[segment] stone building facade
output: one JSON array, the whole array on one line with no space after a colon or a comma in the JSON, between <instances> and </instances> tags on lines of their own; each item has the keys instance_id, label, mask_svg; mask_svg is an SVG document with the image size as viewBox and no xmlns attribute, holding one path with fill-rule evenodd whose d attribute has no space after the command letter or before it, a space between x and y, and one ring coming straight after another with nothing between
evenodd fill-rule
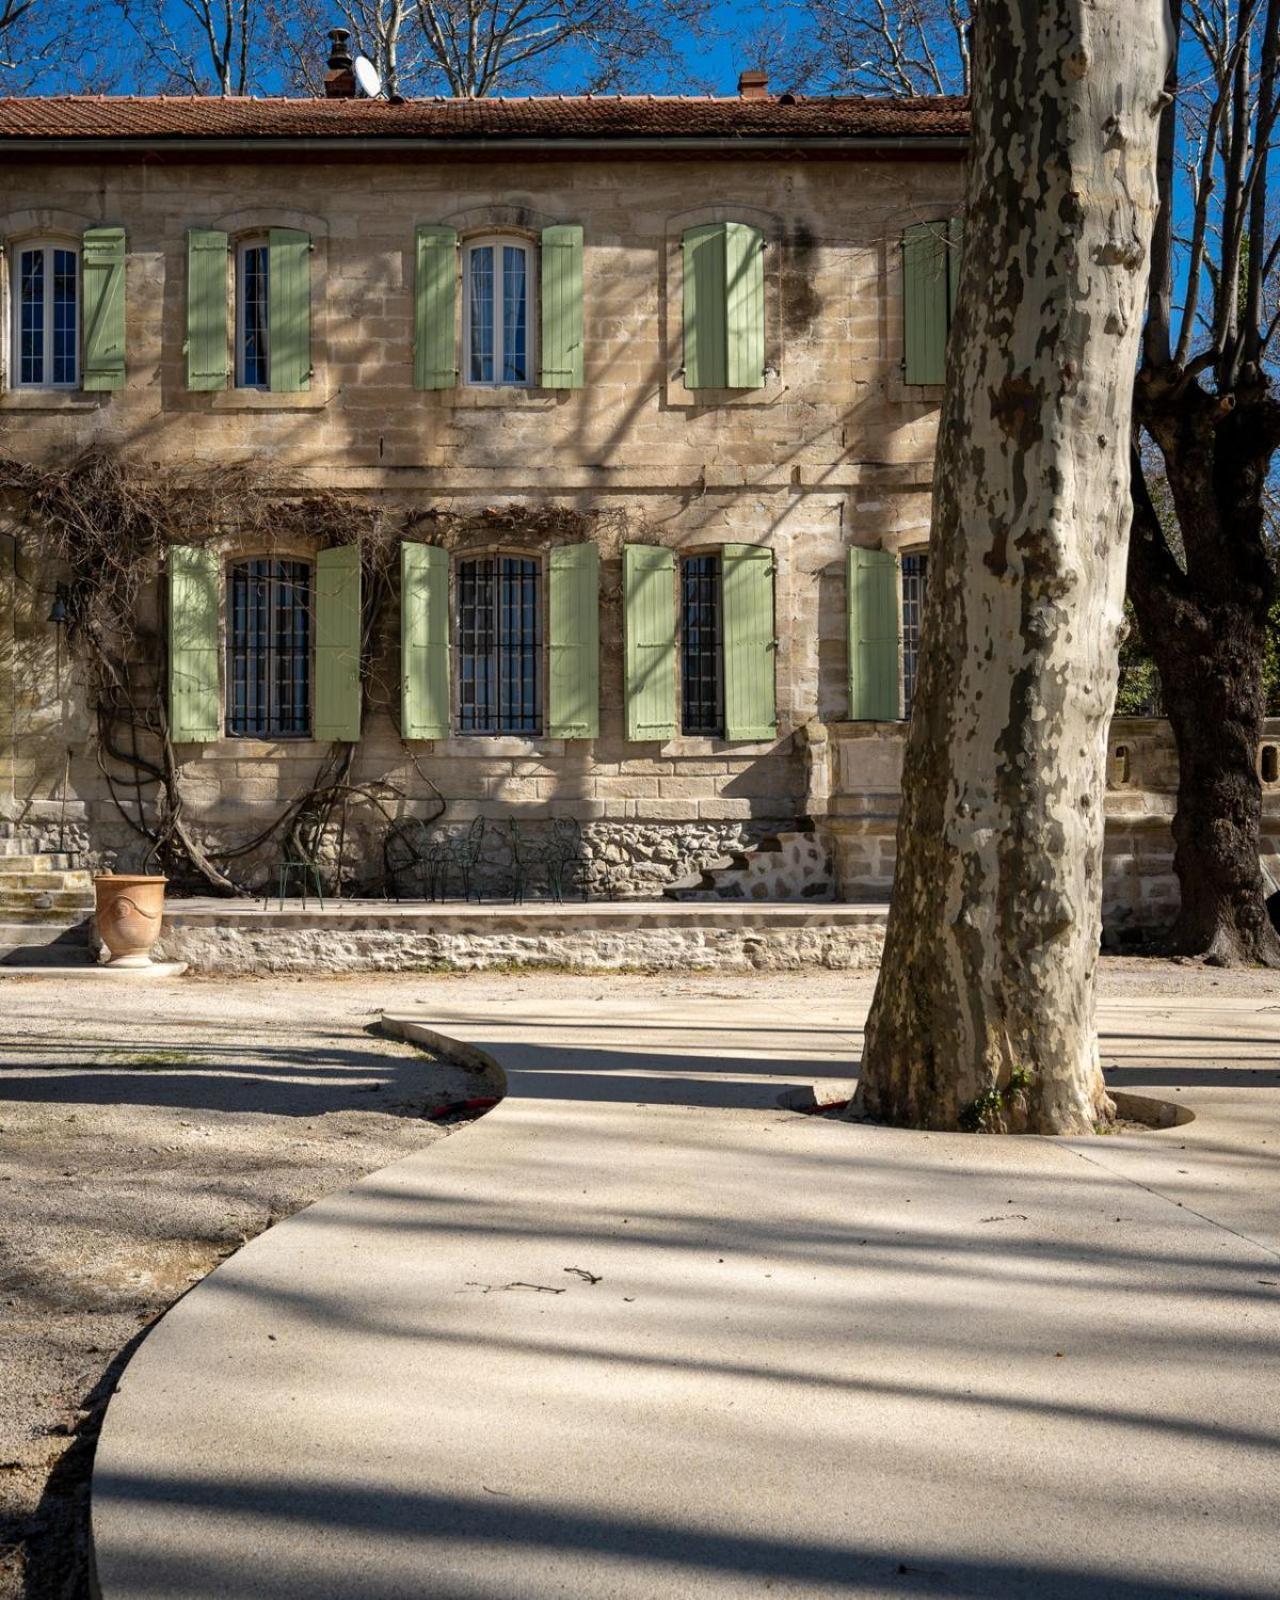
<instances>
[{"instance_id":1,"label":"stone building facade","mask_svg":"<svg viewBox=\"0 0 1280 1600\"><path fill-rule=\"evenodd\" d=\"M808 815L825 819L845 897L880 897L887 883L901 714L911 687L911 609L922 582L947 293L920 263L946 279L967 124L963 104L781 98L746 80L736 98L429 102L68 99L0 102L1 457L57 465L99 447L137 468L242 464L279 503L323 494L380 515L406 546L357 667L348 648L362 596L326 588L334 539L214 528L192 567L179 550L143 603L154 624L170 616L167 698L187 824L212 851L235 852L305 792L337 748L351 746L347 783L383 793L384 809L352 806L342 847L352 881L373 880L388 812L459 833L478 820L577 823L597 889L642 895ZM32 564L11 497L0 587L0 810L48 848L74 847L122 869L141 865L148 846L129 822L152 803L100 749L82 670L49 617L59 575ZM1127 866L1109 882L1111 909L1125 918L1168 909ZM280 849L277 836L227 866L246 885L266 881ZM849 551L877 552L893 567L862 582ZM866 607L877 593L893 615L868 631Z\"/></svg>"}]
</instances>

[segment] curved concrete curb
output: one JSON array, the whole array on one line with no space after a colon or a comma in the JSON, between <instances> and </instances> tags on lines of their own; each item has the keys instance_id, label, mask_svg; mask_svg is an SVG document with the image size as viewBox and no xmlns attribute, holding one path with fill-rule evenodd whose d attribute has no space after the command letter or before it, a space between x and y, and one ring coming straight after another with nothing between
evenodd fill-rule
<instances>
[{"instance_id":1,"label":"curved concrete curb","mask_svg":"<svg viewBox=\"0 0 1280 1600\"><path fill-rule=\"evenodd\" d=\"M388 1036L402 1040L451 1059L481 1077L496 1099L502 1100L508 1095L508 1077L500 1063L489 1053L463 1040L455 1039L415 1019L383 1014L379 1020L379 1030Z\"/></svg>"},{"instance_id":2,"label":"curved concrete curb","mask_svg":"<svg viewBox=\"0 0 1280 1600\"><path fill-rule=\"evenodd\" d=\"M153 1331L130 1366L106 1419L94 1480L94 1520L104 1600L804 1600L912 1594L1083 1600L1262 1600L1280 1561L1278 1336L1274 1248L1209 1215L1213 1183L1236 1181L1245 1147L1223 1119L1204 1114L1177 1139L1009 1140L917 1135L779 1112L780 1089L847 1071L849 1036L807 1014L735 996L618 1002L603 989L590 1019L581 1002L503 1022L493 1017L387 1018L388 1029L510 1077L509 1098L460 1136L400 1161L264 1233L195 1288Z\"/></svg>"}]
</instances>

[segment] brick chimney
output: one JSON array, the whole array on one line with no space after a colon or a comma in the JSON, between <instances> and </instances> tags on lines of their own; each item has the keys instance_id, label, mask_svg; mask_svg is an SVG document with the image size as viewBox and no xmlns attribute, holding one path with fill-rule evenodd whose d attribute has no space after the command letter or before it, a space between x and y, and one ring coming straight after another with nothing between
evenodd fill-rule
<instances>
[{"instance_id":1,"label":"brick chimney","mask_svg":"<svg viewBox=\"0 0 1280 1600\"><path fill-rule=\"evenodd\" d=\"M355 96L356 88L352 58L348 49L349 29L334 28L328 31L331 47L324 84L325 94L327 98L351 98Z\"/></svg>"},{"instance_id":2,"label":"brick chimney","mask_svg":"<svg viewBox=\"0 0 1280 1600\"><path fill-rule=\"evenodd\" d=\"M740 74L738 85L738 94L741 99L755 101L769 99L768 75L762 70L747 70Z\"/></svg>"}]
</instances>

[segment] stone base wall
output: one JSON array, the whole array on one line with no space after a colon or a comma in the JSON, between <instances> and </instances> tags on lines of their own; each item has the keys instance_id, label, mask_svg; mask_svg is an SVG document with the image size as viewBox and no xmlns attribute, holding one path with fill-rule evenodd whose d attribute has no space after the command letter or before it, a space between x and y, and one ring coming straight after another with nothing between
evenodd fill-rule
<instances>
[{"instance_id":1,"label":"stone base wall","mask_svg":"<svg viewBox=\"0 0 1280 1600\"><path fill-rule=\"evenodd\" d=\"M394 928L262 926L251 930L176 926L167 928L155 952L156 959L186 962L194 972L229 974L348 972L464 971L516 967L598 970L718 971L729 972L792 970L815 965L833 969L872 969L879 963L884 931L877 923L715 927L647 923L621 929L522 927L515 916L481 931L443 932Z\"/></svg>"}]
</instances>

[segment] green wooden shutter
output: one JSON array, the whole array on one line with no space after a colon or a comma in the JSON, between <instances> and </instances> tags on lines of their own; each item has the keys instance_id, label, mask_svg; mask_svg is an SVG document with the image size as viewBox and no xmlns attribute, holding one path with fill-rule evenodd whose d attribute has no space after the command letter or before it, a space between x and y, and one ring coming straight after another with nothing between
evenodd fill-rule
<instances>
[{"instance_id":1,"label":"green wooden shutter","mask_svg":"<svg viewBox=\"0 0 1280 1600\"><path fill-rule=\"evenodd\" d=\"M683 237L684 383L690 389L726 387L728 378L726 287L726 232L724 224L707 224L685 230Z\"/></svg>"},{"instance_id":2,"label":"green wooden shutter","mask_svg":"<svg viewBox=\"0 0 1280 1600\"><path fill-rule=\"evenodd\" d=\"M626 545L623 552L626 739L633 741L666 741L676 735L676 613L675 560L672 550L650 545Z\"/></svg>"},{"instance_id":3,"label":"green wooden shutter","mask_svg":"<svg viewBox=\"0 0 1280 1600\"><path fill-rule=\"evenodd\" d=\"M849 720L898 720L901 714L898 584L898 561L891 552L854 547L847 551Z\"/></svg>"},{"instance_id":4,"label":"green wooden shutter","mask_svg":"<svg viewBox=\"0 0 1280 1600\"><path fill-rule=\"evenodd\" d=\"M405 541L401 548L402 736L407 739L447 739L450 723L449 682L449 557L443 548Z\"/></svg>"},{"instance_id":5,"label":"green wooden shutter","mask_svg":"<svg viewBox=\"0 0 1280 1600\"><path fill-rule=\"evenodd\" d=\"M565 224L546 227L541 233L541 385L548 388L581 388L584 378L583 287L583 228L578 225Z\"/></svg>"},{"instance_id":6,"label":"green wooden shutter","mask_svg":"<svg viewBox=\"0 0 1280 1600\"><path fill-rule=\"evenodd\" d=\"M764 384L764 240L761 232L745 223L725 223L726 255L726 311L727 385L732 388L752 389Z\"/></svg>"},{"instance_id":7,"label":"green wooden shutter","mask_svg":"<svg viewBox=\"0 0 1280 1600\"><path fill-rule=\"evenodd\" d=\"M315 699L314 736L322 740L357 741L361 735L361 682L360 665L362 626L360 548L355 543L319 551L315 568Z\"/></svg>"},{"instance_id":8,"label":"green wooden shutter","mask_svg":"<svg viewBox=\"0 0 1280 1600\"><path fill-rule=\"evenodd\" d=\"M458 266L457 261L458 235L454 228L422 224L416 228L414 375L415 387L420 390L444 389L455 386L457 375L456 307Z\"/></svg>"},{"instance_id":9,"label":"green wooden shutter","mask_svg":"<svg viewBox=\"0 0 1280 1600\"><path fill-rule=\"evenodd\" d=\"M548 636L549 640L548 735L555 738L595 738L599 736L599 562L597 545L590 542L553 548L549 558Z\"/></svg>"},{"instance_id":10,"label":"green wooden shutter","mask_svg":"<svg viewBox=\"0 0 1280 1600\"><path fill-rule=\"evenodd\" d=\"M726 543L722 550L722 570L725 736L729 741L759 741L774 738L776 731L774 580L774 553L766 547Z\"/></svg>"},{"instance_id":11,"label":"green wooden shutter","mask_svg":"<svg viewBox=\"0 0 1280 1600\"><path fill-rule=\"evenodd\" d=\"M953 317L957 298L962 257L964 230L964 217L954 215L948 222L948 292L947 323L948 331Z\"/></svg>"},{"instance_id":12,"label":"green wooden shutter","mask_svg":"<svg viewBox=\"0 0 1280 1600\"><path fill-rule=\"evenodd\" d=\"M187 322L187 386L189 390L206 391L226 388L229 373L228 352L228 235L224 232L193 227L187 231L188 263Z\"/></svg>"},{"instance_id":13,"label":"green wooden shutter","mask_svg":"<svg viewBox=\"0 0 1280 1600\"><path fill-rule=\"evenodd\" d=\"M123 388L125 380L125 233L122 227L100 227L86 230L82 242L83 318L84 327L82 388L88 392Z\"/></svg>"},{"instance_id":14,"label":"green wooden shutter","mask_svg":"<svg viewBox=\"0 0 1280 1600\"><path fill-rule=\"evenodd\" d=\"M943 383L948 314L948 265L945 221L911 226L903 235L904 374L906 382L920 384L939 384Z\"/></svg>"},{"instance_id":15,"label":"green wooden shutter","mask_svg":"<svg viewBox=\"0 0 1280 1600\"><path fill-rule=\"evenodd\" d=\"M310 295L310 268L311 240L307 233L291 229L276 228L269 230L268 312L268 351L269 385L272 392L301 392L309 389L311 372Z\"/></svg>"},{"instance_id":16,"label":"green wooden shutter","mask_svg":"<svg viewBox=\"0 0 1280 1600\"><path fill-rule=\"evenodd\" d=\"M220 560L214 551L197 547L172 546L168 553L169 591L169 713L170 737L175 743L206 742L218 739L221 733L221 713L219 689L219 594Z\"/></svg>"}]
</instances>

